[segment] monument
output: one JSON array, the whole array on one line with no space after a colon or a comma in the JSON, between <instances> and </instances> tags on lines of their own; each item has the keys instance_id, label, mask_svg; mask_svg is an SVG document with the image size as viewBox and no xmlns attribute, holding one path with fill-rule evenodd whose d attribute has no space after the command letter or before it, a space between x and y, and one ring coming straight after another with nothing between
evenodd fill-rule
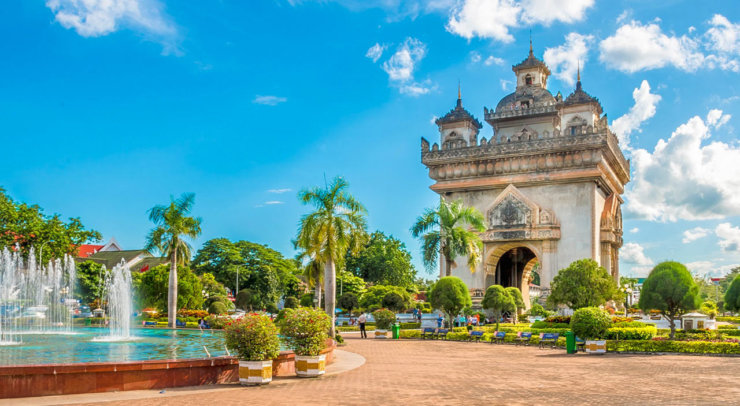
<instances>
[{"instance_id":1,"label":"monument","mask_svg":"<svg viewBox=\"0 0 740 406\"><path fill-rule=\"evenodd\" d=\"M624 158L599 101L583 90L579 71L576 89L564 100L559 91L554 97L546 87L550 71L544 62L534 56L531 43L528 57L511 68L516 76L516 90L499 101L494 109L484 108L484 119L492 128L492 134L481 134L483 125L463 107L460 92L455 108L436 121L440 135L439 145L422 138L421 159L435 183L430 188L447 200L463 199L464 204L478 208L486 218L487 230L481 234L484 245L482 260L475 273L471 273L464 258L456 258L451 274L463 279L473 294L474 304L478 302L489 285L515 286L521 289L525 302L529 306L530 287L547 294L551 282L558 271L577 259L592 258L618 280L618 253L622 243L621 196L630 177L629 162Z\"/></svg>"}]
</instances>

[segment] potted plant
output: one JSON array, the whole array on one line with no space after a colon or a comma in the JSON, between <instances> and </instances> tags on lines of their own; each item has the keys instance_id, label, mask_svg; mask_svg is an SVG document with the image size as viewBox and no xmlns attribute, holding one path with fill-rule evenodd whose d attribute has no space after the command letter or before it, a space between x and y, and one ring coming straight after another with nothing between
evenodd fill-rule
<instances>
[{"instance_id":1,"label":"potted plant","mask_svg":"<svg viewBox=\"0 0 740 406\"><path fill-rule=\"evenodd\" d=\"M606 333L611 324L611 317L604 311L595 307L587 307L576 310L572 316L570 322L570 326L577 337L585 340L585 348L587 353L592 354L602 354L606 353L606 340L599 340L607 335Z\"/></svg>"},{"instance_id":2,"label":"potted plant","mask_svg":"<svg viewBox=\"0 0 740 406\"><path fill-rule=\"evenodd\" d=\"M376 329L375 330L375 338L383 339L388 338L388 331L396 320L395 313L387 309L379 309L373 312L373 316L375 320Z\"/></svg>"},{"instance_id":3,"label":"potted plant","mask_svg":"<svg viewBox=\"0 0 740 406\"><path fill-rule=\"evenodd\" d=\"M302 307L294 309L286 309L282 318L279 323L281 333L295 354L295 370L298 377L316 377L325 374L326 356L320 352L325 348L331 323L329 316L322 310L314 308Z\"/></svg>"},{"instance_id":4,"label":"potted plant","mask_svg":"<svg viewBox=\"0 0 740 406\"><path fill-rule=\"evenodd\" d=\"M226 346L236 353L239 359L239 380L242 385L256 385L269 383L272 379L272 361L280 354L280 341L277 328L267 315L253 313L248 314L237 320L227 323L224 328Z\"/></svg>"}]
</instances>

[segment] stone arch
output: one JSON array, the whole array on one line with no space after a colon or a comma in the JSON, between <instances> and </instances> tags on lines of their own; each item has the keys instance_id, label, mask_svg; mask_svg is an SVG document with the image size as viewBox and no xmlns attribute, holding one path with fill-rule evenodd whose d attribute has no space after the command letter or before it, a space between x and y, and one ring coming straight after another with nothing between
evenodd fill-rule
<instances>
[{"instance_id":1,"label":"stone arch","mask_svg":"<svg viewBox=\"0 0 740 406\"><path fill-rule=\"evenodd\" d=\"M528 242L518 241L499 244L486 255L485 268L485 288L496 283L496 274L498 265L502 258L513 250L518 249L525 249L531 252L533 256L525 261L521 266L521 276L517 276L517 281L516 285L521 290L526 308L530 308L529 282L532 271L537 263L541 263L542 253L540 249L533 244ZM511 284L510 286L516 286Z\"/></svg>"}]
</instances>

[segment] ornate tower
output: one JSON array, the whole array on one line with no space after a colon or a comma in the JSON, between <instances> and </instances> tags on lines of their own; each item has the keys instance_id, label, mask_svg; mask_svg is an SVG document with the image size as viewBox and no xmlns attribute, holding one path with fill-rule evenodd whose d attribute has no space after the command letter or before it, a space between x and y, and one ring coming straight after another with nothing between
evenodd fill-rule
<instances>
[{"instance_id":1,"label":"ornate tower","mask_svg":"<svg viewBox=\"0 0 740 406\"><path fill-rule=\"evenodd\" d=\"M462 278L477 295L492 284L520 287L526 300L530 292L547 294L551 280L561 268L580 258L593 258L618 279L618 251L622 244L621 195L629 178L629 162L624 158L615 135L611 132L599 101L584 91L579 76L576 88L564 101L559 92L555 97L547 90L548 67L534 55L531 45L528 57L512 68L517 80L516 91L500 99L495 109L484 108L485 121L493 128L488 140L480 132L482 125L462 107L460 96L456 108L437 121L440 131L440 144L432 144L422 138L422 159L434 183L430 188L447 199L462 199L468 205L478 208L486 217L488 229L482 235L484 246L483 260L475 273L470 274L464 258L457 259L453 274Z\"/></svg>"}]
</instances>

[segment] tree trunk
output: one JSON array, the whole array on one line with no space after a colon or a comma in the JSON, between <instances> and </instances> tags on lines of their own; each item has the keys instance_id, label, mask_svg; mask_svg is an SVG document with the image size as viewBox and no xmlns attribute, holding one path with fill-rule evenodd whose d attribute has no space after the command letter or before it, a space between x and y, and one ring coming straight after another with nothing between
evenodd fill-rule
<instances>
[{"instance_id":1,"label":"tree trunk","mask_svg":"<svg viewBox=\"0 0 740 406\"><path fill-rule=\"evenodd\" d=\"M168 297L168 326L171 328L176 328L177 304L177 294L178 296L177 287L177 248L174 244L170 265Z\"/></svg>"},{"instance_id":2,"label":"tree trunk","mask_svg":"<svg viewBox=\"0 0 740 406\"><path fill-rule=\"evenodd\" d=\"M501 311L497 311L495 312L496 322L496 331L500 330L499 329L499 324L501 317L502 312Z\"/></svg>"},{"instance_id":3,"label":"tree trunk","mask_svg":"<svg viewBox=\"0 0 740 406\"><path fill-rule=\"evenodd\" d=\"M325 273L324 277L325 281L325 310L330 317L331 321L330 334L331 339L335 337L335 319L336 297L336 273L334 261L329 257L325 266Z\"/></svg>"},{"instance_id":4,"label":"tree trunk","mask_svg":"<svg viewBox=\"0 0 740 406\"><path fill-rule=\"evenodd\" d=\"M675 320L673 315L669 315L670 330L670 334L669 338L670 340L674 340L675 336Z\"/></svg>"},{"instance_id":5,"label":"tree trunk","mask_svg":"<svg viewBox=\"0 0 740 406\"><path fill-rule=\"evenodd\" d=\"M445 276L451 276L451 269L452 263L453 261L446 256L445 257Z\"/></svg>"},{"instance_id":6,"label":"tree trunk","mask_svg":"<svg viewBox=\"0 0 740 406\"><path fill-rule=\"evenodd\" d=\"M321 304L322 288L321 284L317 280L315 284L315 289L314 296L317 300L315 303L316 308L321 308Z\"/></svg>"}]
</instances>

